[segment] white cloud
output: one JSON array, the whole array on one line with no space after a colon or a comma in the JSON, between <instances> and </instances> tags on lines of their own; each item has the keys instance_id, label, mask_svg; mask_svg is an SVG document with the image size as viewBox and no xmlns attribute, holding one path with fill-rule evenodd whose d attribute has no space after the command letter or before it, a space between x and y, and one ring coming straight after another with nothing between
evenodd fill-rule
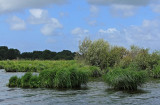
<instances>
[{"instance_id":1,"label":"white cloud","mask_svg":"<svg viewBox=\"0 0 160 105\"><path fill-rule=\"evenodd\" d=\"M26 25L24 21L24 20L21 19L16 16L13 16L13 17L7 20L10 25L10 29L13 30L25 30L26 29Z\"/></svg>"},{"instance_id":2,"label":"white cloud","mask_svg":"<svg viewBox=\"0 0 160 105\"><path fill-rule=\"evenodd\" d=\"M68 16L68 13L66 12L61 12L60 11L59 16L62 17Z\"/></svg>"},{"instance_id":3,"label":"white cloud","mask_svg":"<svg viewBox=\"0 0 160 105\"><path fill-rule=\"evenodd\" d=\"M63 27L62 23L61 25L60 22L55 18L51 18L50 21L51 22L49 22L42 27L41 32L42 34L47 35L55 35L59 34L58 29L64 28Z\"/></svg>"},{"instance_id":4,"label":"white cloud","mask_svg":"<svg viewBox=\"0 0 160 105\"><path fill-rule=\"evenodd\" d=\"M90 8L91 16L97 16L98 12L99 12L99 8L97 6L93 5L91 5Z\"/></svg>"},{"instance_id":5,"label":"white cloud","mask_svg":"<svg viewBox=\"0 0 160 105\"><path fill-rule=\"evenodd\" d=\"M98 25L96 20L90 20L92 21L88 21L88 24L91 26L97 26Z\"/></svg>"},{"instance_id":6,"label":"white cloud","mask_svg":"<svg viewBox=\"0 0 160 105\"><path fill-rule=\"evenodd\" d=\"M156 4L152 4L150 5L153 11L153 12L158 13L160 13L160 3Z\"/></svg>"},{"instance_id":7,"label":"white cloud","mask_svg":"<svg viewBox=\"0 0 160 105\"><path fill-rule=\"evenodd\" d=\"M82 36L89 33L89 31L85 29L79 28L79 27L74 29L70 32L74 35L78 35Z\"/></svg>"},{"instance_id":8,"label":"white cloud","mask_svg":"<svg viewBox=\"0 0 160 105\"><path fill-rule=\"evenodd\" d=\"M110 9L110 11L113 16L122 17L127 17L135 15L136 12L139 7L145 6L149 5L153 3L155 4L155 3L157 4L157 2L160 2L160 0L87 0L90 5L95 5L108 6ZM152 5L153 11L160 13L160 7L159 5Z\"/></svg>"},{"instance_id":9,"label":"white cloud","mask_svg":"<svg viewBox=\"0 0 160 105\"><path fill-rule=\"evenodd\" d=\"M31 15L28 19L29 23L32 24L44 24L44 26L40 29L42 30L40 30L43 35L59 35L62 33L58 31L63 28L63 25L57 20L59 19L54 18L50 18L48 14L48 11L47 10L39 9L30 9L29 11Z\"/></svg>"},{"instance_id":10,"label":"white cloud","mask_svg":"<svg viewBox=\"0 0 160 105\"><path fill-rule=\"evenodd\" d=\"M137 12L135 11L139 8L137 6L129 5L111 5L110 7L110 11L113 16L120 17L127 17L132 16Z\"/></svg>"},{"instance_id":11,"label":"white cloud","mask_svg":"<svg viewBox=\"0 0 160 105\"><path fill-rule=\"evenodd\" d=\"M0 0L0 14L11 12L25 10L23 9L30 8L38 8L43 7L48 5L57 4L63 4L67 2L67 0Z\"/></svg>"},{"instance_id":12,"label":"white cloud","mask_svg":"<svg viewBox=\"0 0 160 105\"><path fill-rule=\"evenodd\" d=\"M104 34L112 34L116 32L117 32L119 31L115 28L109 28L106 30L101 29L100 28L99 33Z\"/></svg>"},{"instance_id":13,"label":"white cloud","mask_svg":"<svg viewBox=\"0 0 160 105\"><path fill-rule=\"evenodd\" d=\"M49 19L48 15L48 11L47 10L39 9L30 9L29 11L31 15L28 20L30 24L43 24L48 23L50 19Z\"/></svg>"},{"instance_id":14,"label":"white cloud","mask_svg":"<svg viewBox=\"0 0 160 105\"><path fill-rule=\"evenodd\" d=\"M71 31L71 34L76 36L77 40L80 40L88 36L89 36L89 30L80 28L81 27L78 27L76 28Z\"/></svg>"},{"instance_id":15,"label":"white cloud","mask_svg":"<svg viewBox=\"0 0 160 105\"><path fill-rule=\"evenodd\" d=\"M107 40L112 44L118 45L122 45L126 47L128 47L133 44L143 47L148 47L154 49L160 48L159 47L159 43L158 45L160 38L160 34L159 36L160 30L159 31L160 27L160 20L155 19L153 20L144 20L140 26L132 26L118 30L114 28L110 28L106 30L100 29L98 33L99 33L98 36L103 38Z\"/></svg>"},{"instance_id":16,"label":"white cloud","mask_svg":"<svg viewBox=\"0 0 160 105\"><path fill-rule=\"evenodd\" d=\"M110 5L114 4L123 5L130 5L139 6L143 6L148 4L152 1L154 0L87 0L90 4L97 5Z\"/></svg>"}]
</instances>

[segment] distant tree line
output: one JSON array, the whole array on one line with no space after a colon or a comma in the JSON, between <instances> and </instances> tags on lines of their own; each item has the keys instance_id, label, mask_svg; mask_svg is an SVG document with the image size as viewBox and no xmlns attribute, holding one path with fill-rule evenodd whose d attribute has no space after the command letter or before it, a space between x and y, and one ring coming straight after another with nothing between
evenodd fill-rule
<instances>
[{"instance_id":1,"label":"distant tree line","mask_svg":"<svg viewBox=\"0 0 160 105\"><path fill-rule=\"evenodd\" d=\"M10 49L6 46L0 46L0 60L7 60L7 59L11 60L16 59L21 59L34 60L38 59L39 60L73 60L75 56L75 52L72 52L68 50L64 50L60 52L53 52L49 50L40 51L26 52L21 53L18 49L16 49L10 48Z\"/></svg>"}]
</instances>

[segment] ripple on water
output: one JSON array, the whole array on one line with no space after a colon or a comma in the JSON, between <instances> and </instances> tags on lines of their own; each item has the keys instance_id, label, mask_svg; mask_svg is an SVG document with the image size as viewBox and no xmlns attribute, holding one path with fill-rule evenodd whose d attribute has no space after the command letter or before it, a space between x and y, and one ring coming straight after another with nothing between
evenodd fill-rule
<instances>
[{"instance_id":1,"label":"ripple on water","mask_svg":"<svg viewBox=\"0 0 160 105\"><path fill-rule=\"evenodd\" d=\"M0 70L0 98L0 105L28 105L108 105L155 105L159 105L160 101L160 82L158 81L146 83L143 87L136 91L116 91L110 88L103 82L89 82L87 87L83 87L78 89L61 90L53 89L47 89L43 88L33 89L12 88L9 88L5 85L7 84L10 77L16 75L20 77L21 76L25 74L23 73L7 73L3 70Z\"/></svg>"}]
</instances>

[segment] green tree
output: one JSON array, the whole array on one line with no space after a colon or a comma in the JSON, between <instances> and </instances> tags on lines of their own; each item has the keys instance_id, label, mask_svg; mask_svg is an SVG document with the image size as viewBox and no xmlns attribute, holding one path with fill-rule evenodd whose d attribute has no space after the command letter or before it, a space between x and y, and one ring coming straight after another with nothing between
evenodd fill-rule
<instances>
[{"instance_id":1,"label":"green tree","mask_svg":"<svg viewBox=\"0 0 160 105\"><path fill-rule=\"evenodd\" d=\"M86 57L86 60L92 65L94 65L100 67L102 69L106 68L107 66L109 54L109 47L110 47L108 42L103 40L104 39L100 39L95 41L89 46Z\"/></svg>"},{"instance_id":2,"label":"green tree","mask_svg":"<svg viewBox=\"0 0 160 105\"><path fill-rule=\"evenodd\" d=\"M123 47L113 46L115 47L111 48L111 50L109 54L109 58L108 63L110 67L113 67L114 65L118 65L121 59L123 59L123 57L127 55L127 49Z\"/></svg>"}]
</instances>

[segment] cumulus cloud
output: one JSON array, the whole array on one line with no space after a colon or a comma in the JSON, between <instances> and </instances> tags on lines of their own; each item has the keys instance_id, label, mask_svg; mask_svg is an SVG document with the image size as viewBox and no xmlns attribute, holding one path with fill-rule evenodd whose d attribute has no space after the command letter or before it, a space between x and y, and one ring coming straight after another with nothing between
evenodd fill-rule
<instances>
[{"instance_id":1,"label":"cumulus cloud","mask_svg":"<svg viewBox=\"0 0 160 105\"><path fill-rule=\"evenodd\" d=\"M41 33L44 35L60 35L61 33L59 30L63 28L63 25L57 20L59 19L54 18L50 18L48 14L48 11L47 10L39 9L30 9L29 12L30 12L30 16L29 16L28 20L30 24L35 24L33 25L37 24L41 24L45 25L41 28Z\"/></svg>"},{"instance_id":2,"label":"cumulus cloud","mask_svg":"<svg viewBox=\"0 0 160 105\"><path fill-rule=\"evenodd\" d=\"M32 24L41 24L48 23L49 22L48 11L47 10L39 9L30 9L29 11L31 15L28 20L29 20L29 23Z\"/></svg>"},{"instance_id":3,"label":"cumulus cloud","mask_svg":"<svg viewBox=\"0 0 160 105\"><path fill-rule=\"evenodd\" d=\"M89 30L80 28L81 27L76 27L78 28L74 28L71 32L72 35L76 35L77 39L79 40L85 37L89 36Z\"/></svg>"},{"instance_id":4,"label":"cumulus cloud","mask_svg":"<svg viewBox=\"0 0 160 105\"><path fill-rule=\"evenodd\" d=\"M49 22L44 25L41 30L41 33L45 35L58 35L59 34L58 29L64 28L63 27L62 23L61 25L60 22L55 18L51 18Z\"/></svg>"},{"instance_id":5,"label":"cumulus cloud","mask_svg":"<svg viewBox=\"0 0 160 105\"><path fill-rule=\"evenodd\" d=\"M16 16L14 16L7 20L7 21L10 25L10 29L13 30L25 30L26 28L26 26L25 21Z\"/></svg>"},{"instance_id":6,"label":"cumulus cloud","mask_svg":"<svg viewBox=\"0 0 160 105\"><path fill-rule=\"evenodd\" d=\"M30 8L38 8L53 4L63 4L67 2L67 0L0 0L0 14L11 12L25 10L23 9Z\"/></svg>"},{"instance_id":7,"label":"cumulus cloud","mask_svg":"<svg viewBox=\"0 0 160 105\"><path fill-rule=\"evenodd\" d=\"M159 32L160 34L160 20L156 19L152 20L144 20L140 26L132 26L118 30L114 28L110 28L106 30L100 29L98 33L99 37L101 37L107 40L111 43L117 45L122 45L128 47L133 44L143 47L148 47L154 49L158 48L160 37Z\"/></svg>"},{"instance_id":8,"label":"cumulus cloud","mask_svg":"<svg viewBox=\"0 0 160 105\"><path fill-rule=\"evenodd\" d=\"M119 5L111 5L110 7L110 11L113 16L120 17L127 17L132 16L137 12L135 11L139 8L137 6L129 5L121 5L117 4Z\"/></svg>"}]
</instances>

